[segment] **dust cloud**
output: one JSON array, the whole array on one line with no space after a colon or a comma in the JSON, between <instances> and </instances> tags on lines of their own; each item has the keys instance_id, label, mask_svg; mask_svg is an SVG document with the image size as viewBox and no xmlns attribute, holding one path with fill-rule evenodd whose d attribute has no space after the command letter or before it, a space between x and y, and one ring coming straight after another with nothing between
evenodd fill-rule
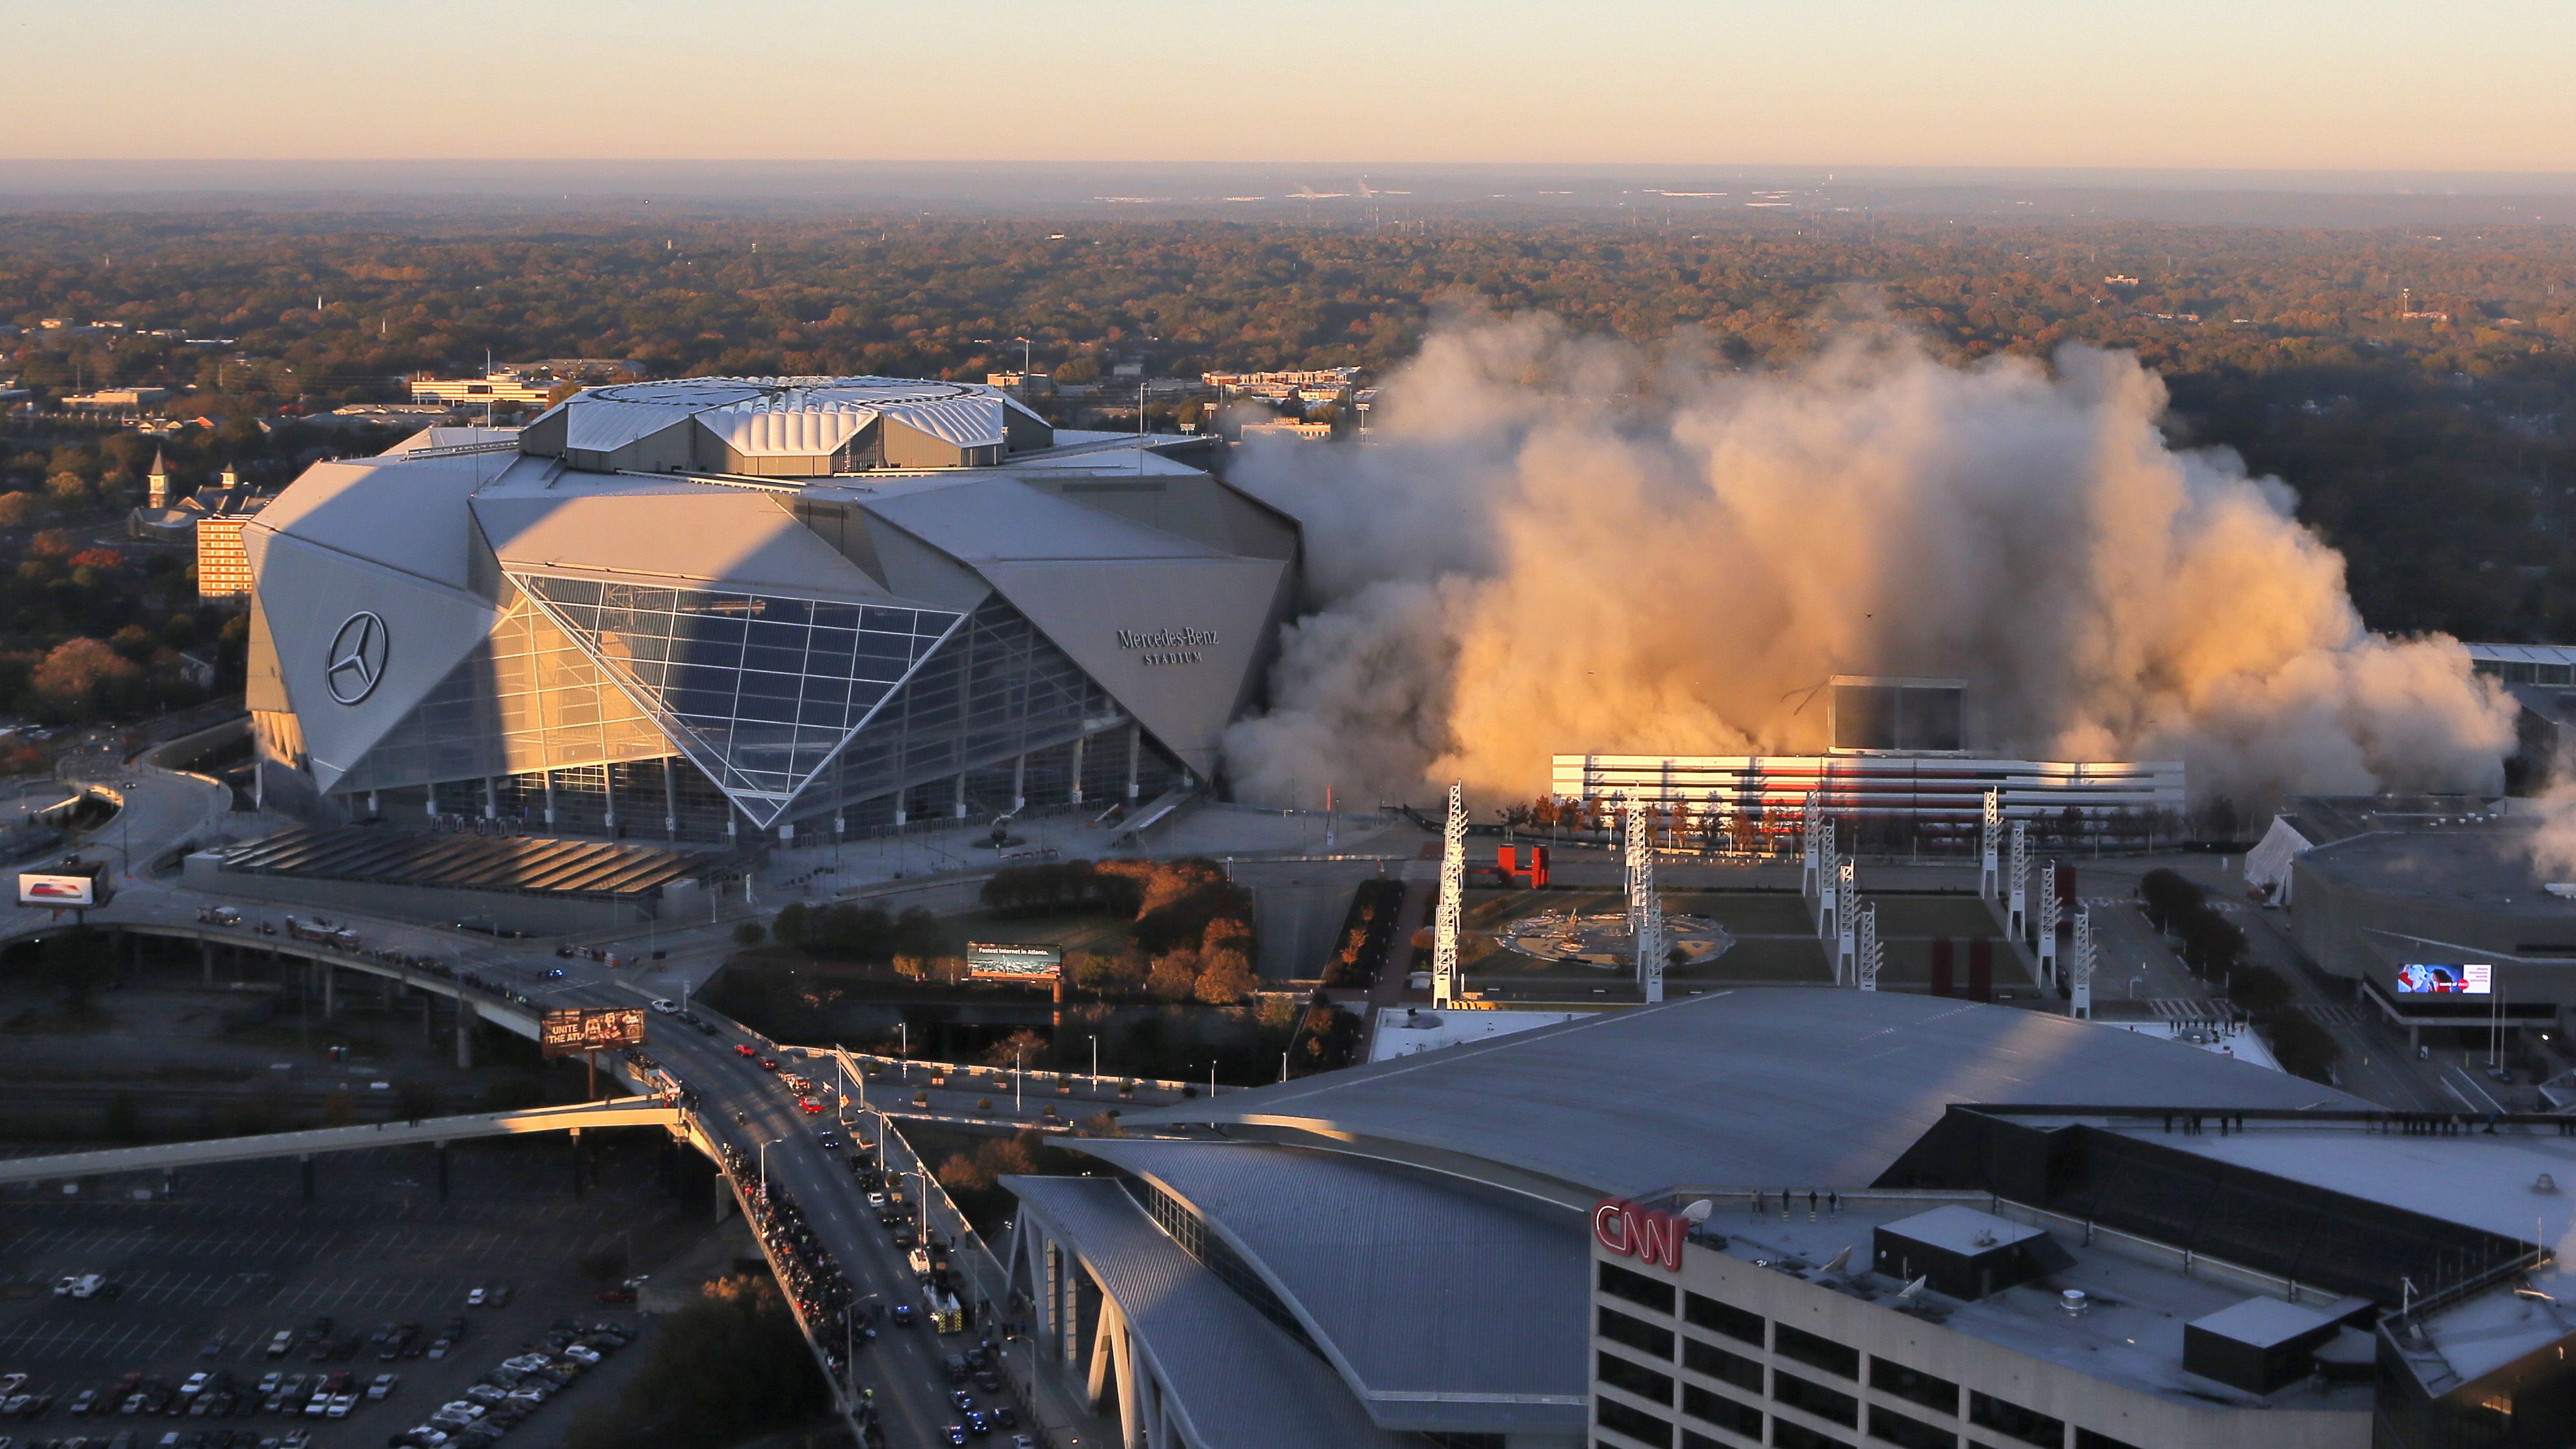
<instances>
[{"instance_id":1,"label":"dust cloud","mask_svg":"<svg viewBox=\"0 0 2576 1449\"><path fill-rule=\"evenodd\" d=\"M1744 373L1678 339L1653 355L1526 315L1445 324L1382 392L1364 446L1259 441L1239 453L1232 480L1304 521L1310 610L1286 629L1267 711L1228 732L1227 768L1242 798L1315 805L1329 783L1348 801L1418 799L1455 776L1488 804L1543 794L1552 753L1793 753L1826 747L1823 683L1834 672L1967 677L1971 746L2011 756L2059 760L2182 759L2195 797L2258 809L2285 793L2497 788L2513 738L2510 706L2450 638L2394 639L2367 631L2346 593L2342 558L2292 517L2293 494L2223 450L2175 450L2159 432L2163 384L2128 355L2070 346L2045 365L2017 358L1952 368L1885 324L1851 323L1798 370Z\"/></svg>"}]
</instances>

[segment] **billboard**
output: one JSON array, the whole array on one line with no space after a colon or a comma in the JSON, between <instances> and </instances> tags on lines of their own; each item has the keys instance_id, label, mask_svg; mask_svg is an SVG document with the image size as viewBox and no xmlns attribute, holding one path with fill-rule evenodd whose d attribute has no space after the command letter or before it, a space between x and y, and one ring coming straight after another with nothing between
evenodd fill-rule
<instances>
[{"instance_id":1,"label":"billboard","mask_svg":"<svg viewBox=\"0 0 2576 1449\"><path fill-rule=\"evenodd\" d=\"M539 1042L542 1056L548 1059L599 1050L644 1044L646 1010L640 1007L584 1008L546 1010L541 1017Z\"/></svg>"},{"instance_id":2,"label":"billboard","mask_svg":"<svg viewBox=\"0 0 2576 1449\"><path fill-rule=\"evenodd\" d=\"M984 943L968 942L966 961L970 979L1031 980L1052 980L1059 977L1063 950L1058 946L1021 943Z\"/></svg>"},{"instance_id":3,"label":"billboard","mask_svg":"<svg viewBox=\"0 0 2576 1449\"><path fill-rule=\"evenodd\" d=\"M2395 992L2406 995L2427 994L2490 995L2492 987L2492 964L2406 964L2398 967L2395 977Z\"/></svg>"},{"instance_id":4,"label":"billboard","mask_svg":"<svg viewBox=\"0 0 2576 1449\"><path fill-rule=\"evenodd\" d=\"M21 871L18 876L18 902L23 906L36 906L88 908L98 905L96 880L92 875L34 871Z\"/></svg>"}]
</instances>

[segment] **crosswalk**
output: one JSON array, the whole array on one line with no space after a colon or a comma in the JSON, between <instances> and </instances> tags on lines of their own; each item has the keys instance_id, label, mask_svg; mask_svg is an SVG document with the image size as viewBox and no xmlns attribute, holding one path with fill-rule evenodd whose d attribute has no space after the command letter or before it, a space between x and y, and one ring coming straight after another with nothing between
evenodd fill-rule
<instances>
[{"instance_id":1,"label":"crosswalk","mask_svg":"<svg viewBox=\"0 0 2576 1449\"><path fill-rule=\"evenodd\" d=\"M2204 1022L2234 1018L2240 1013L2229 1003L2195 998L2151 998L2145 1003L2159 1019L2180 1022ZM2360 1025L2367 1019L2363 1008L2355 1004L2339 1003L2327 1004L2301 1003L2303 1009L2322 1024L2352 1026Z\"/></svg>"}]
</instances>

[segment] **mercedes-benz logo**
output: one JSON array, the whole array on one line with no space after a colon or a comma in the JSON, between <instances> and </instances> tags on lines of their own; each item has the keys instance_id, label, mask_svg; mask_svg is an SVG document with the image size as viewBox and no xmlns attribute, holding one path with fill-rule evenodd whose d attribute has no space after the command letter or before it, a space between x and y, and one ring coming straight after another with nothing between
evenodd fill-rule
<instances>
[{"instance_id":1,"label":"mercedes-benz logo","mask_svg":"<svg viewBox=\"0 0 2576 1449\"><path fill-rule=\"evenodd\" d=\"M379 615L363 610L350 616L339 628L331 644L325 674L326 684L333 698L345 706L354 706L368 697L381 679L387 655L388 632Z\"/></svg>"}]
</instances>

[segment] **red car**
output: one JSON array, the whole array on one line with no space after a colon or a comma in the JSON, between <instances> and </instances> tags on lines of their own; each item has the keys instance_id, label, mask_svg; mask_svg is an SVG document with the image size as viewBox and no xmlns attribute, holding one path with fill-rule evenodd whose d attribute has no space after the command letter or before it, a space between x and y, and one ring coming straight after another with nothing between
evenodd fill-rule
<instances>
[{"instance_id":1,"label":"red car","mask_svg":"<svg viewBox=\"0 0 2576 1449\"><path fill-rule=\"evenodd\" d=\"M764 1057L759 1060L759 1066L766 1071L775 1072L779 1070L779 1063L774 1059Z\"/></svg>"},{"instance_id":2,"label":"red car","mask_svg":"<svg viewBox=\"0 0 2576 1449\"><path fill-rule=\"evenodd\" d=\"M805 1113L812 1114L819 1114L825 1110L822 1104L814 1098L810 1097L799 1098L798 1104Z\"/></svg>"},{"instance_id":3,"label":"red car","mask_svg":"<svg viewBox=\"0 0 2576 1449\"><path fill-rule=\"evenodd\" d=\"M755 1056L755 1049L748 1043L738 1043L735 1048L738 1054L747 1057Z\"/></svg>"}]
</instances>

